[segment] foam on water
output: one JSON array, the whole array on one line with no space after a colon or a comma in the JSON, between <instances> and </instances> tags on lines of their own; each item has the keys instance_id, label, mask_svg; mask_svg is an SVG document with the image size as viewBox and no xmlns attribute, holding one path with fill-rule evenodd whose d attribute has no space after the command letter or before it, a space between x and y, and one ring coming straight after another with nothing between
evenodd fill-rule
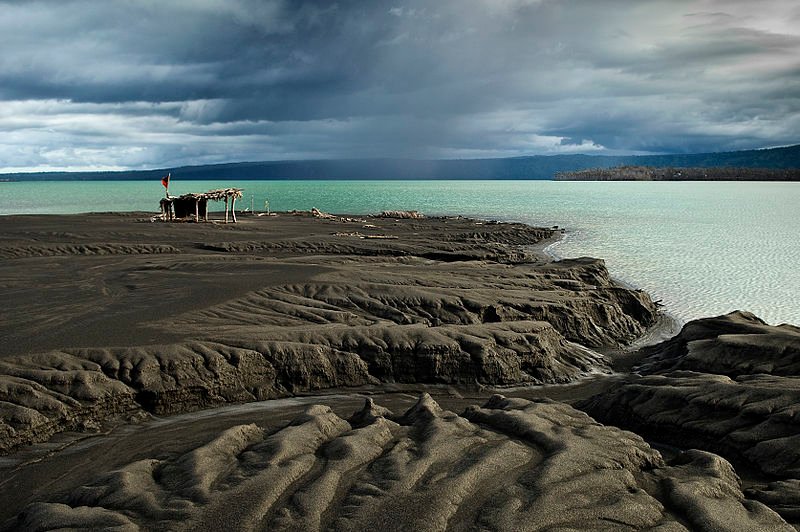
<instances>
[{"instance_id":1,"label":"foam on water","mask_svg":"<svg viewBox=\"0 0 800 532\"><path fill-rule=\"evenodd\" d=\"M645 290L664 303L666 309L682 321L741 309L753 312L771 323L800 323L800 183L697 183L502 181L257 181L183 182L176 178L170 190L174 194L227 186L243 186L246 195L238 205L261 209L268 198L272 210L309 209L314 206L326 211L358 214L391 209L416 209L428 214L460 214L566 228L566 237L551 248L558 255L568 257L589 255L604 258L614 277ZM82 182L0 183L0 214L143 210L156 212L163 190L158 182Z\"/></svg>"}]
</instances>

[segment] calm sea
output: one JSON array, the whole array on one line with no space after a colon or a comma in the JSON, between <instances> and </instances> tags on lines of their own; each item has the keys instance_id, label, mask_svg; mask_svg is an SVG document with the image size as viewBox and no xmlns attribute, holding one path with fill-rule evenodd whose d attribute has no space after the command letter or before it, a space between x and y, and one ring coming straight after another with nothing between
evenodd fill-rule
<instances>
[{"instance_id":1,"label":"calm sea","mask_svg":"<svg viewBox=\"0 0 800 532\"><path fill-rule=\"evenodd\" d=\"M456 214L566 228L565 238L550 249L560 257L591 256L603 257L614 277L648 291L681 321L741 309L752 311L771 323L800 322L800 183L715 183L499 181L262 181L220 182L175 180L171 186L172 195L227 186L244 187L246 196L236 207L262 209L267 199L271 210L309 209L313 206L328 212L359 214L391 209L415 209L427 214ZM159 181L135 182L80 182L0 183L0 214L139 210L156 212L163 190Z\"/></svg>"}]
</instances>

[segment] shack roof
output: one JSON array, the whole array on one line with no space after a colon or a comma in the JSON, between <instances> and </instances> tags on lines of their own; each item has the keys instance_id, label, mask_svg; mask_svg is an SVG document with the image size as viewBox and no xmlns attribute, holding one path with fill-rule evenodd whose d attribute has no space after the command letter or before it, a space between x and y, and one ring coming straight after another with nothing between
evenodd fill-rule
<instances>
[{"instance_id":1,"label":"shack roof","mask_svg":"<svg viewBox=\"0 0 800 532\"><path fill-rule=\"evenodd\" d=\"M198 199L202 199L214 201L220 201L229 198L238 199L243 197L242 189L236 188L228 188L224 189L216 189L201 193L188 193L180 196L171 198L172 199L181 199L185 200Z\"/></svg>"}]
</instances>

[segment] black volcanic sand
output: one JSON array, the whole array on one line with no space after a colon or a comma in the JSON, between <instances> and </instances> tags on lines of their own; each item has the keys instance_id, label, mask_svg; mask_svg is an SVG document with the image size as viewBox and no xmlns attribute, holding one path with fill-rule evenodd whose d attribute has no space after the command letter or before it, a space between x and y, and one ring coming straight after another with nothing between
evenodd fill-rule
<instances>
[{"instance_id":1,"label":"black volcanic sand","mask_svg":"<svg viewBox=\"0 0 800 532\"><path fill-rule=\"evenodd\" d=\"M743 473L749 486L748 495L769 505L793 523L800 523L800 328L790 325L770 326L750 313L735 312L724 316L696 320L685 325L680 334L668 341L642 349L641 354L648 357L637 369L638 375L620 381L596 395L579 403L579 407L600 421L632 430L654 441L685 448L693 447L717 453L734 463Z\"/></svg>"},{"instance_id":2,"label":"black volcanic sand","mask_svg":"<svg viewBox=\"0 0 800 532\"><path fill-rule=\"evenodd\" d=\"M774 466L758 457L746 498L734 469L722 458L703 451L671 452L669 461L637 435L601 425L559 400L577 404L604 421L616 414L619 391L649 377L620 374L647 356L653 374L687 356L679 341L632 353L622 348L658 323L658 311L645 293L615 285L600 259L550 261L537 250L555 236L553 230L456 218L313 217L308 214L242 218L238 224L153 223L143 214L97 214L74 216L0 217L0 278L7 301L0 324L0 453L1 522L9 529L47 530L61 527L139 529L253 529L482 528L510 530L552 528L774 530L788 526L766 504L794 522L796 477L767 478ZM681 445L623 416L608 422L641 432L656 442ZM690 444L740 462L749 447L733 453L698 436ZM783 328L770 346L796 345ZM791 362L774 364L787 369L773 378L791 378ZM757 343L744 358L758 357ZM498 389L513 400L490 396Z\"/></svg>"},{"instance_id":3,"label":"black volcanic sand","mask_svg":"<svg viewBox=\"0 0 800 532\"><path fill-rule=\"evenodd\" d=\"M322 218L308 215L246 218L237 224L158 223L137 215L3 217L2 278L9 303L2 324L4 355L0 360L0 452L48 438L61 431L98 427L113 417L172 414L231 403L270 399L332 388L397 383L432 383L471 386L567 383L593 373L610 372L609 361L592 348L612 348L630 342L656 322L656 309L646 294L614 285L601 261L587 258L554 263L525 248L552 239L554 230L462 219Z\"/></svg>"}]
</instances>

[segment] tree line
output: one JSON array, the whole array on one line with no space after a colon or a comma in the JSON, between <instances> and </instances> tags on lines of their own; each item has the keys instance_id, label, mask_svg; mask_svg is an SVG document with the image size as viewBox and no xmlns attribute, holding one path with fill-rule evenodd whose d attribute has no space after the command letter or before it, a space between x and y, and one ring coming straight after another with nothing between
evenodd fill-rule
<instances>
[{"instance_id":1,"label":"tree line","mask_svg":"<svg viewBox=\"0 0 800 532\"><path fill-rule=\"evenodd\" d=\"M558 172L554 175L556 180L593 181L800 181L800 168L758 168L736 167L661 167L639 166L619 166L608 168L595 168L564 172Z\"/></svg>"}]
</instances>

